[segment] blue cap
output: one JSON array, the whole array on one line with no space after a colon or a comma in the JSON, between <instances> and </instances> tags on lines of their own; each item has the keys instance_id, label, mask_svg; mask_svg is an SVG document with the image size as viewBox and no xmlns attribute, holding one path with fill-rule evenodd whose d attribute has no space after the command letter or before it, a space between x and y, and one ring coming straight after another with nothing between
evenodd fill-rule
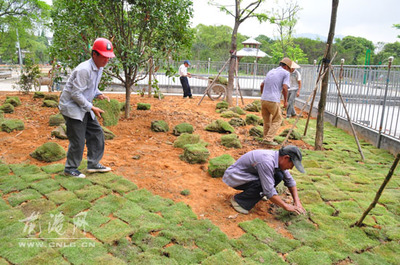
<instances>
[{"instance_id":1,"label":"blue cap","mask_svg":"<svg viewBox=\"0 0 400 265\"><path fill-rule=\"evenodd\" d=\"M190 61L189 60L185 60L184 63L188 63L186 64L191 65Z\"/></svg>"}]
</instances>

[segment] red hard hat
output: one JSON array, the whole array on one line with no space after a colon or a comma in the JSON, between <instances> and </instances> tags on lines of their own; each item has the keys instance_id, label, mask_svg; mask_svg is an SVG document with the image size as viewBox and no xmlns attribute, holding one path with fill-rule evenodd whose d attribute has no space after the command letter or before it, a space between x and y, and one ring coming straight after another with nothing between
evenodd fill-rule
<instances>
[{"instance_id":1,"label":"red hard hat","mask_svg":"<svg viewBox=\"0 0 400 265\"><path fill-rule=\"evenodd\" d=\"M111 42L107 39L103 38L97 38L94 42L92 49L93 50L97 51L99 53L103 56L106 57L111 58L115 57L115 54L113 52L113 46Z\"/></svg>"}]
</instances>

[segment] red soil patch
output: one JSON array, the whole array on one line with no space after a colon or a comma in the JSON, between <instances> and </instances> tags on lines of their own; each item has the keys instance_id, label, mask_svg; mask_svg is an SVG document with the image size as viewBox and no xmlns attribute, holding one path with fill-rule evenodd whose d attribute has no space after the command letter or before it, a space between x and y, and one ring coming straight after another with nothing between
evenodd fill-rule
<instances>
[{"instance_id":1,"label":"red soil patch","mask_svg":"<svg viewBox=\"0 0 400 265\"><path fill-rule=\"evenodd\" d=\"M210 158L227 153L231 155L236 159L250 150L266 148L247 134L252 125L235 129L244 147L240 149L228 149L220 144L220 134L204 131L205 126L214 120L220 118L219 114L215 112L216 101L205 98L199 106L200 96L193 99L184 99L180 96L167 96L162 100L140 96L132 94L131 99L132 110L130 119L121 118L117 126L107 127L117 135L113 140L106 141L106 148L102 163L113 168L114 173L125 177L131 180L140 188L148 189L153 193L177 202L181 201L189 205L197 215L199 219L205 218L209 219L230 237L238 237L244 233L237 223L256 218L264 220L278 231L287 236L292 236L284 229L284 224L277 220L267 210L272 207L269 202L261 202L247 215L237 214L230 205L229 197L238 192L223 183L221 179L211 178L207 171L207 164L201 165L197 164L191 165L178 159L183 150L172 146L176 138L171 132L174 126L185 121L195 127L195 133L201 135L201 139L209 143ZM27 95L16 93L10 93L0 92L0 102L4 101L7 95L16 95L20 97L22 105L15 108L15 112L11 114L5 114L5 118L20 119L25 122L25 130L11 133L0 132L0 159L9 164L26 162L40 166L49 164L34 159L28 155L39 146L49 141L57 142L67 150L69 141L51 137L50 132L54 127L49 127L49 116L58 113L57 109L41 107L42 99L33 99L33 94ZM170 133L156 133L149 130L152 120L165 120L169 125ZM135 109L138 102L151 103L151 111L140 111ZM108 94L110 98L125 102L125 94ZM301 148L312 148L300 140L293 143ZM179 193L186 189L190 191L190 195L184 196ZM281 130L290 127L285 120ZM251 103L254 99L245 99L245 105ZM66 163L64 159L54 163ZM137 155L141 157L137 160L132 158Z\"/></svg>"}]
</instances>

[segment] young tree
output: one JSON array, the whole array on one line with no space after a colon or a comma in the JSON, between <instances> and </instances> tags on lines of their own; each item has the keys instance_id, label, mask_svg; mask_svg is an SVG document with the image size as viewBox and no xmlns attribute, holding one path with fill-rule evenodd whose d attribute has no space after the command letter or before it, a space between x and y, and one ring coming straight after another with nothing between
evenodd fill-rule
<instances>
[{"instance_id":1,"label":"young tree","mask_svg":"<svg viewBox=\"0 0 400 265\"><path fill-rule=\"evenodd\" d=\"M229 105L232 105L232 101L234 77L235 72L236 68L236 56L231 53L237 51L237 37L239 26L245 21L250 18L257 18L261 22L266 21L270 18L264 13L254 13L265 0L254 0L250 1L242 0L234 0L233 10L227 6L224 6L215 2L214 0L210 0L210 3L218 7L222 11L234 17L234 26L232 31L230 49L231 57L230 57L228 77L228 84L226 96L226 99Z\"/></svg>"},{"instance_id":2,"label":"young tree","mask_svg":"<svg viewBox=\"0 0 400 265\"><path fill-rule=\"evenodd\" d=\"M195 35L192 47L192 59L203 60L208 60L209 57L214 61L226 61L226 51L230 49L230 44L232 31L231 27L223 25L217 26L207 26L202 24L198 24L195 29ZM239 33L238 34L238 40L239 42L243 41L247 38Z\"/></svg>"},{"instance_id":3,"label":"young tree","mask_svg":"<svg viewBox=\"0 0 400 265\"><path fill-rule=\"evenodd\" d=\"M11 61L17 57L16 48L17 36L16 31L18 30L21 49L28 50L33 56L31 57L37 61L46 60L46 55L45 55L47 47L39 44L43 42L38 40L37 32L42 27L41 23L47 23L50 6L43 1L37 0L0 0L0 56L2 60Z\"/></svg>"},{"instance_id":4,"label":"young tree","mask_svg":"<svg viewBox=\"0 0 400 265\"><path fill-rule=\"evenodd\" d=\"M336 39L336 43L335 48L340 56L345 59L348 64L359 65L363 65L365 62L365 56L368 49L373 52L375 48L373 42L361 37L347 36L342 39Z\"/></svg>"},{"instance_id":5,"label":"young tree","mask_svg":"<svg viewBox=\"0 0 400 265\"><path fill-rule=\"evenodd\" d=\"M54 35L53 46L53 56L65 63L70 67L74 67L79 63L90 57L90 46L97 37L107 37L113 42L116 58L109 63L105 73L121 81L125 88L126 96L126 106L130 105L130 95L135 84L146 77L149 70L148 63L151 57L154 61L170 57L177 58L181 52L187 50L192 40L192 32L189 26L190 19L192 15L192 2L188 0L144 0L140 1L134 0L83 0L79 1L59 0L53 0L54 10L52 15ZM125 118L130 116L130 108L125 107Z\"/></svg>"},{"instance_id":6,"label":"young tree","mask_svg":"<svg viewBox=\"0 0 400 265\"><path fill-rule=\"evenodd\" d=\"M275 50L284 56L278 58L278 62L284 57L289 57L294 60L298 58L290 57L288 49L292 49L292 54L295 47L293 41L292 36L294 32L294 28L297 23L297 14L300 10L300 6L298 5L296 1L289 0L284 2L284 7L279 8L276 12L272 13L274 18L273 22L277 27L278 36ZM300 57L304 57L304 55L299 55Z\"/></svg>"},{"instance_id":7,"label":"young tree","mask_svg":"<svg viewBox=\"0 0 400 265\"><path fill-rule=\"evenodd\" d=\"M335 31L336 22L338 5L340 0L332 0L332 5L331 18L329 32L327 42L328 47L327 49L326 58L324 58L323 64L324 70L321 72L328 71L325 75L322 80L321 93L319 102L318 107L317 121L315 143L315 150L322 150L323 141L324 123L324 114L326 102L328 86L329 76L330 72L328 68L331 57L331 47L333 42Z\"/></svg>"}]
</instances>

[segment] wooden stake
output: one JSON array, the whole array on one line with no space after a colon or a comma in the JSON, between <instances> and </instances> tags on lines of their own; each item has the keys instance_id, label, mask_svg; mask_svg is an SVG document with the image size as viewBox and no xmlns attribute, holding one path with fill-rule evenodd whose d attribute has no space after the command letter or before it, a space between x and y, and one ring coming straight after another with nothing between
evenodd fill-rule
<instances>
[{"instance_id":1,"label":"wooden stake","mask_svg":"<svg viewBox=\"0 0 400 265\"><path fill-rule=\"evenodd\" d=\"M348 121L350 125L352 132L358 147L358 150L361 156L362 160L366 159L365 158L362 151L359 141L349 114L345 103L341 94L340 87L340 85L339 85L333 70L333 68L330 64L331 72L332 76L335 82L339 98L340 98L341 102L347 116Z\"/></svg>"},{"instance_id":2,"label":"wooden stake","mask_svg":"<svg viewBox=\"0 0 400 265\"><path fill-rule=\"evenodd\" d=\"M363 221L368 214L376 205L383 191L390 180L399 162L400 158L400 153L398 153L394 161L392 166L382 184L380 188L376 194L375 198L368 208L363 214L361 218L354 224L350 227L356 226L360 227L361 226Z\"/></svg>"}]
</instances>

